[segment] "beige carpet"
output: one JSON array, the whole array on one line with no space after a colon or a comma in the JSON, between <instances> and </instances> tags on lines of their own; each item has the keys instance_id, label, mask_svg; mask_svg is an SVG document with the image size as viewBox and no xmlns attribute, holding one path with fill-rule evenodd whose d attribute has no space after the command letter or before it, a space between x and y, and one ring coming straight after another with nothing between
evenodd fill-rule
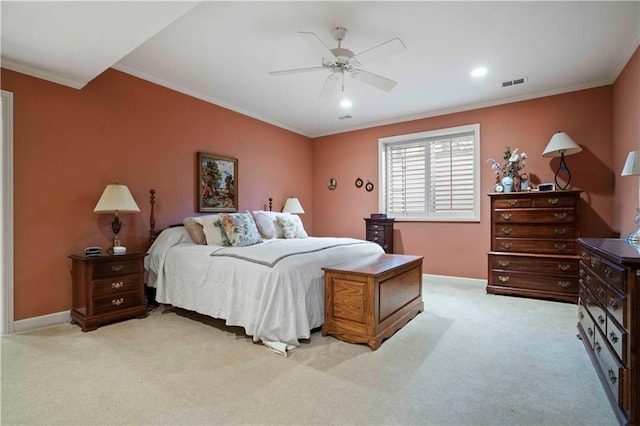
<instances>
[{"instance_id":1,"label":"beige carpet","mask_svg":"<svg viewBox=\"0 0 640 426\"><path fill-rule=\"evenodd\" d=\"M84 334L77 326L68 324L1 337L1 424L360 424L497 425L617 425L616 419L581 342L576 337L576 307L569 304L486 294L482 282L433 277L425 278L425 310L373 352L365 345L347 344L318 332L286 358L246 339L241 330L224 326L222 322L171 308L159 309L145 319L124 321Z\"/></svg>"}]
</instances>

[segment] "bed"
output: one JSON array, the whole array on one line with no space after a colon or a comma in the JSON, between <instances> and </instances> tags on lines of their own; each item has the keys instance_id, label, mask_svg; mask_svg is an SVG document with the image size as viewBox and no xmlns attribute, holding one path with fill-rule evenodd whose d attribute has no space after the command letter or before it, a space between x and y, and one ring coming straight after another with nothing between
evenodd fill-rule
<instances>
[{"instance_id":1,"label":"bed","mask_svg":"<svg viewBox=\"0 0 640 426\"><path fill-rule=\"evenodd\" d=\"M155 301L225 320L226 325L243 327L246 334L256 342L298 347L301 339L310 339L311 331L324 323L324 283L322 267L366 256L379 256L385 252L378 244L354 238L308 237L304 231L296 237L278 225L289 220L298 223L298 229L302 225L297 216L288 214L281 222L284 213L255 211L242 213L224 214L185 218L183 225L168 228L156 235L153 229L156 221L152 219L152 244L145 262L148 286L155 287ZM224 223L230 217L242 222L241 228L254 226L260 236L245 245L237 239L231 242L225 240ZM201 224L205 242L193 232ZM276 228L275 233L270 233L269 222ZM222 241L218 239L218 232L223 235Z\"/></svg>"}]
</instances>

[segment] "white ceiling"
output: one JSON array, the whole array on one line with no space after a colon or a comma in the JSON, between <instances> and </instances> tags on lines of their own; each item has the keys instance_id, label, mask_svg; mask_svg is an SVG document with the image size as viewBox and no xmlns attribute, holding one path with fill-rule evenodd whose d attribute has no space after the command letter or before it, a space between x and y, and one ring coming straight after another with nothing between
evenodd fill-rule
<instances>
[{"instance_id":1,"label":"white ceiling","mask_svg":"<svg viewBox=\"0 0 640 426\"><path fill-rule=\"evenodd\" d=\"M371 1L283 2L216 2L122 1L32 2L2 0L1 66L79 89L109 67L114 68L310 137L560 93L612 83L640 42L640 1L568 2L388 2ZM321 59L296 32L314 32L330 49L337 46L330 29L341 25L349 30L341 46L358 53L398 36L408 48L405 52L361 67L398 82L392 92L385 92L347 77L344 84L344 95L352 99L354 105L347 112L339 106L340 92L325 100L318 97L329 71L271 77L269 71L319 66ZM489 70L485 78L471 78L470 71L481 64ZM525 78L525 84L502 88L503 81ZM340 120L347 113L353 118Z\"/></svg>"}]
</instances>

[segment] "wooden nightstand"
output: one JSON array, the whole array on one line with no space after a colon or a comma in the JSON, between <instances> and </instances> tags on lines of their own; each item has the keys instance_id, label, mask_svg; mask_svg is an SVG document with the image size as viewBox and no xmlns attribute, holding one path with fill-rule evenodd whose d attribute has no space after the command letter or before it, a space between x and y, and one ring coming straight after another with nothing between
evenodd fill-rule
<instances>
[{"instance_id":1,"label":"wooden nightstand","mask_svg":"<svg viewBox=\"0 0 640 426\"><path fill-rule=\"evenodd\" d=\"M147 310L144 289L144 252L134 252L121 255L105 255L97 257L87 257L80 255L70 255L72 262L73 300L73 308L71 312L72 323L78 323L84 332L94 330L99 326L110 322L137 317L142 318L147 316Z\"/></svg>"},{"instance_id":2,"label":"wooden nightstand","mask_svg":"<svg viewBox=\"0 0 640 426\"><path fill-rule=\"evenodd\" d=\"M393 254L394 250L393 242L394 222L394 218L364 218L366 225L366 240L378 243L384 250L388 254Z\"/></svg>"}]
</instances>

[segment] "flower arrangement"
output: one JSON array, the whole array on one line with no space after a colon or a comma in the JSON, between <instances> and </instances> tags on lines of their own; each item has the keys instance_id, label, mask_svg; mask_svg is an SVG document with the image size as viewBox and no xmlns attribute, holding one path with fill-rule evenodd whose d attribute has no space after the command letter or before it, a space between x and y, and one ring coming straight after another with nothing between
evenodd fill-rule
<instances>
[{"instance_id":1,"label":"flower arrangement","mask_svg":"<svg viewBox=\"0 0 640 426\"><path fill-rule=\"evenodd\" d=\"M486 161L492 164L491 166L498 179L506 176L513 177L519 176L519 171L523 169L526 164L527 154L523 152L519 154L517 147L513 152L509 146L505 146L503 150L503 158L506 164L502 165L491 158Z\"/></svg>"}]
</instances>

